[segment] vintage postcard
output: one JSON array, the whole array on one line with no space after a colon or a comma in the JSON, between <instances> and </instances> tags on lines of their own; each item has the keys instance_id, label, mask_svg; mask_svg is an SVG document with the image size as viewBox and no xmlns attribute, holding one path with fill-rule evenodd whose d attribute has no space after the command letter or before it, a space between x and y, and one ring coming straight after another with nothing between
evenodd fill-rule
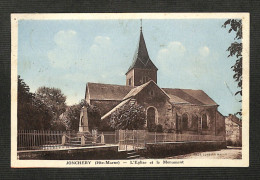
<instances>
[{"instance_id":1,"label":"vintage postcard","mask_svg":"<svg viewBox=\"0 0 260 180\"><path fill-rule=\"evenodd\" d=\"M51 167L207 167L249 167L249 13L130 13L98 14L11 14L11 39L12 43L11 68L11 168Z\"/></svg>"}]
</instances>

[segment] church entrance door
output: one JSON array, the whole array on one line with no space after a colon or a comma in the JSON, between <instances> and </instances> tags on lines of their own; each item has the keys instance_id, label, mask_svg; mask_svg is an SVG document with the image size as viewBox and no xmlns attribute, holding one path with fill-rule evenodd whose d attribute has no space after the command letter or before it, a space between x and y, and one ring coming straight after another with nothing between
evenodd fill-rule
<instances>
[{"instance_id":1,"label":"church entrance door","mask_svg":"<svg viewBox=\"0 0 260 180\"><path fill-rule=\"evenodd\" d=\"M155 108L153 107L149 107L147 111L147 126L149 130L154 124L155 126Z\"/></svg>"}]
</instances>

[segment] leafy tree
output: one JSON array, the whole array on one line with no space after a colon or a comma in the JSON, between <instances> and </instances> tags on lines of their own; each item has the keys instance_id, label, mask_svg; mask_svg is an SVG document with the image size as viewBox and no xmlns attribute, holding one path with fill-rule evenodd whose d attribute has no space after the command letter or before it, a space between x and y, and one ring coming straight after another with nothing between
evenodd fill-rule
<instances>
[{"instance_id":1,"label":"leafy tree","mask_svg":"<svg viewBox=\"0 0 260 180\"><path fill-rule=\"evenodd\" d=\"M52 129L59 130L64 130L65 128L65 124L61 121L60 116L65 112L67 107L65 102L66 100L66 96L62 93L60 89L57 88L41 87L37 89L36 94L36 98L46 105L50 110L52 117L51 123L52 127Z\"/></svg>"},{"instance_id":2,"label":"leafy tree","mask_svg":"<svg viewBox=\"0 0 260 180\"><path fill-rule=\"evenodd\" d=\"M66 123L66 128L67 130L71 130L78 131L79 127L79 123L80 113L83 106L87 107L88 117L88 125L90 130L95 129L97 129L99 126L101 118L100 111L96 106L90 105L84 100L80 100L82 101L78 104L73 105L67 108L66 112L65 112L63 117L62 118L65 125Z\"/></svg>"},{"instance_id":3,"label":"leafy tree","mask_svg":"<svg viewBox=\"0 0 260 180\"><path fill-rule=\"evenodd\" d=\"M93 105L91 105L87 104L88 119L89 123L88 121L89 130L95 129L99 129L99 128L101 121L101 113L99 108Z\"/></svg>"},{"instance_id":4,"label":"leafy tree","mask_svg":"<svg viewBox=\"0 0 260 180\"><path fill-rule=\"evenodd\" d=\"M136 130L140 129L144 129L145 119L145 112L143 107L139 105L133 105L127 104L121 107L111 114L110 119L110 124L112 128L117 130L120 129Z\"/></svg>"},{"instance_id":5,"label":"leafy tree","mask_svg":"<svg viewBox=\"0 0 260 180\"><path fill-rule=\"evenodd\" d=\"M236 95L240 95L242 96L242 54L242 41L241 43L242 37L242 20L240 19L229 19L221 26L225 28L228 27L226 26L230 27L228 31L230 34L233 30L236 34L235 39L234 37L235 42L231 43L232 44L228 47L227 51L229 51L229 53L228 57L232 57L234 56L237 58L235 64L231 67L234 72L234 73L233 77L238 84L238 88L241 89L234 94ZM240 109L240 111L235 114L242 115L242 109ZM242 102L242 101L243 100L239 101Z\"/></svg>"},{"instance_id":6,"label":"leafy tree","mask_svg":"<svg viewBox=\"0 0 260 180\"><path fill-rule=\"evenodd\" d=\"M31 93L29 87L19 75L18 77L18 112L17 110L18 116L17 115L18 121L18 129L27 130L31 129L32 130L42 130L49 129L50 127L50 120L52 116L50 111L47 106L36 98L34 93Z\"/></svg>"}]
</instances>

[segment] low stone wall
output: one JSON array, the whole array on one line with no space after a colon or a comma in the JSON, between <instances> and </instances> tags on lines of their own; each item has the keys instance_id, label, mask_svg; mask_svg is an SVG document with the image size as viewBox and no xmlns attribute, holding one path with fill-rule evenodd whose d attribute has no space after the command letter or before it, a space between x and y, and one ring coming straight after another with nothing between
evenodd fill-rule
<instances>
[{"instance_id":1,"label":"low stone wall","mask_svg":"<svg viewBox=\"0 0 260 180\"><path fill-rule=\"evenodd\" d=\"M180 155L194 152L211 151L226 148L226 142L213 142L208 141L206 142L181 142L167 143L147 144L146 145L146 149L144 150L140 150L138 153L142 156L146 158L163 158L171 156Z\"/></svg>"},{"instance_id":2,"label":"low stone wall","mask_svg":"<svg viewBox=\"0 0 260 180\"><path fill-rule=\"evenodd\" d=\"M114 147L106 147L78 149L66 150L41 151L37 151L33 152L34 151L26 152L18 152L19 159L22 160L30 159L39 160L90 160L119 159L125 159L126 157L126 152L118 152L118 147L116 146L112 146Z\"/></svg>"},{"instance_id":3,"label":"low stone wall","mask_svg":"<svg viewBox=\"0 0 260 180\"><path fill-rule=\"evenodd\" d=\"M113 147L83 148L67 150L39 151L22 152L18 152L19 159L24 160L28 159L41 160L96 160L119 159L126 159L127 155L127 151L118 151L118 146L111 146ZM208 141L206 142L179 142L150 144L146 144L146 149L139 150L137 153L142 157L147 158L163 158L171 156L180 155L194 152L211 151L226 148L226 142L213 142Z\"/></svg>"}]
</instances>

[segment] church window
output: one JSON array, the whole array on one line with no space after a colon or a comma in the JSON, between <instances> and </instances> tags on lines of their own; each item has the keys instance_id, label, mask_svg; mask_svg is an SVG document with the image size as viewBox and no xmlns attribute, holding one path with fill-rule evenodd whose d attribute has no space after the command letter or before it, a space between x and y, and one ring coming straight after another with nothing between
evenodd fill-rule
<instances>
[{"instance_id":1,"label":"church window","mask_svg":"<svg viewBox=\"0 0 260 180\"><path fill-rule=\"evenodd\" d=\"M188 130L188 115L186 113L182 115L182 130Z\"/></svg>"},{"instance_id":2,"label":"church window","mask_svg":"<svg viewBox=\"0 0 260 180\"><path fill-rule=\"evenodd\" d=\"M194 115L192 115L191 129L197 131L198 129L198 116Z\"/></svg>"},{"instance_id":3,"label":"church window","mask_svg":"<svg viewBox=\"0 0 260 180\"><path fill-rule=\"evenodd\" d=\"M145 76L144 75L142 79L143 83L145 83L149 81L149 77Z\"/></svg>"},{"instance_id":4,"label":"church window","mask_svg":"<svg viewBox=\"0 0 260 180\"><path fill-rule=\"evenodd\" d=\"M149 108L148 106L146 113L147 123L147 127L149 131L152 130L153 126L157 124L158 124L158 112L156 108L152 106L150 106Z\"/></svg>"},{"instance_id":5,"label":"church window","mask_svg":"<svg viewBox=\"0 0 260 180\"><path fill-rule=\"evenodd\" d=\"M206 130L207 128L208 130L208 121L207 123L208 119L208 118L206 114L203 114L202 117L202 129Z\"/></svg>"},{"instance_id":6,"label":"church window","mask_svg":"<svg viewBox=\"0 0 260 180\"><path fill-rule=\"evenodd\" d=\"M129 86L131 86L132 82L130 81L132 80L131 77L128 81Z\"/></svg>"},{"instance_id":7,"label":"church window","mask_svg":"<svg viewBox=\"0 0 260 180\"><path fill-rule=\"evenodd\" d=\"M151 96L154 96L154 91L152 90L150 90L149 93Z\"/></svg>"}]
</instances>

